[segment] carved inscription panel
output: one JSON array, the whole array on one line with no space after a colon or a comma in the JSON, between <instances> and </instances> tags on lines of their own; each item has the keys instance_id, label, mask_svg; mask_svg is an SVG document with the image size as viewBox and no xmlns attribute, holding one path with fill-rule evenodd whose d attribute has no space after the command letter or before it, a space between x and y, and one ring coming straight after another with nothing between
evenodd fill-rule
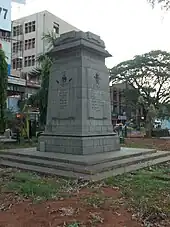
<instances>
[{"instance_id":1,"label":"carved inscription panel","mask_svg":"<svg viewBox=\"0 0 170 227\"><path fill-rule=\"evenodd\" d=\"M91 93L91 104L92 110L98 112L102 111L102 101L100 96L100 92L96 90L92 90Z\"/></svg>"},{"instance_id":2,"label":"carved inscription panel","mask_svg":"<svg viewBox=\"0 0 170 227\"><path fill-rule=\"evenodd\" d=\"M89 92L88 99L89 97L88 106L88 116L89 118L98 119L104 119L104 101L102 99L102 92L98 90L94 89L89 89L88 94Z\"/></svg>"},{"instance_id":3,"label":"carved inscription panel","mask_svg":"<svg viewBox=\"0 0 170 227\"><path fill-rule=\"evenodd\" d=\"M56 73L58 74L54 75L55 77L55 81L53 78L53 83L56 83L52 86L51 93L49 103L51 103L51 118L54 126L57 122L57 120L68 120L71 118L75 118L75 109L74 105L73 100L75 100L75 90L73 84L74 82L72 78L73 74L73 70L66 70L68 71L62 71Z\"/></svg>"},{"instance_id":4,"label":"carved inscription panel","mask_svg":"<svg viewBox=\"0 0 170 227\"><path fill-rule=\"evenodd\" d=\"M59 106L60 110L63 110L68 107L69 103L69 94L68 90L61 88L63 89L60 89L58 93L59 97Z\"/></svg>"},{"instance_id":5,"label":"carved inscription panel","mask_svg":"<svg viewBox=\"0 0 170 227\"><path fill-rule=\"evenodd\" d=\"M87 69L88 81L88 118L99 120L107 119L108 116L107 115L105 109L105 102L106 104L105 95L105 91L103 88L103 73L101 73L95 70L91 69Z\"/></svg>"}]
</instances>

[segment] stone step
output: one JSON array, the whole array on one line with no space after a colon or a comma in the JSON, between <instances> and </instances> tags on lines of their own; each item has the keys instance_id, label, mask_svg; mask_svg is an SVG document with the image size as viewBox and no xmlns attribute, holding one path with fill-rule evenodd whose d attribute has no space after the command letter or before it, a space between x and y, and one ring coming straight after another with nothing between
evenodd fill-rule
<instances>
[{"instance_id":1,"label":"stone step","mask_svg":"<svg viewBox=\"0 0 170 227\"><path fill-rule=\"evenodd\" d=\"M44 159L45 160L39 159L37 159L29 157L23 157L7 154L9 153L3 154L0 153L0 165L3 165L3 162L6 161L18 163L18 168L20 164L35 166L33 165L38 166L56 169L56 170L67 171L71 171L75 173L79 173L92 175L106 171L108 171L127 166L132 165L138 163L144 162L155 159L163 157L169 156L170 154L169 152L156 152L156 153L141 155L142 156L131 157L124 159L114 161L110 161L106 163L96 164L92 166L84 166L80 164L74 164L61 162L51 161Z\"/></svg>"},{"instance_id":2,"label":"stone step","mask_svg":"<svg viewBox=\"0 0 170 227\"><path fill-rule=\"evenodd\" d=\"M93 168L93 173L98 173L106 171L108 171L119 168L124 167L138 163L140 163L156 159L164 157L170 156L170 152L164 151L160 151L155 153L150 154L146 154L134 157L132 157L120 160L108 162L103 164L100 164L92 166ZM100 171L101 170L103 171Z\"/></svg>"},{"instance_id":3,"label":"stone step","mask_svg":"<svg viewBox=\"0 0 170 227\"><path fill-rule=\"evenodd\" d=\"M135 171L141 169L145 168L164 163L170 161L170 155L168 156L162 157L155 159L143 162L138 163L123 167L115 169L113 172L113 170L107 171L93 175L91 175L90 180L94 181L98 181L104 179L114 176L121 175L126 173Z\"/></svg>"},{"instance_id":4,"label":"stone step","mask_svg":"<svg viewBox=\"0 0 170 227\"><path fill-rule=\"evenodd\" d=\"M76 173L72 171L68 171L58 170L53 168L49 168L40 166L33 165L20 163L12 161L5 160L1 161L0 162L0 166L2 166L21 169L28 171L31 171L44 174L51 175L59 176L63 177L74 178L78 178L89 179L88 175L79 173Z\"/></svg>"},{"instance_id":5,"label":"stone step","mask_svg":"<svg viewBox=\"0 0 170 227\"><path fill-rule=\"evenodd\" d=\"M1 161L0 165L9 167L18 168L25 170L29 170L45 174L54 175L71 178L82 178L86 180L89 180L96 181L104 179L108 177L114 176L137 170L142 168L146 168L146 167L170 161L170 154L169 156L161 157L151 160L143 162L141 162L127 166L122 167L114 169L114 170L107 171L100 173L95 174L93 175L78 173L72 171L68 171L58 170L53 168L49 168L40 166L32 165L25 164L12 161L2 160Z\"/></svg>"},{"instance_id":6,"label":"stone step","mask_svg":"<svg viewBox=\"0 0 170 227\"><path fill-rule=\"evenodd\" d=\"M34 159L45 160L68 163L78 165L88 166L92 165L105 163L109 162L128 158L133 157L141 156L142 155L151 154L156 152L156 150L152 149L142 149L126 148L122 148L120 151L110 152L101 153L96 155L84 155L86 156L78 155L73 155L57 153L43 152L36 151L36 148L32 148L26 149L24 147L24 151L23 149L0 150L0 154L9 155L15 155L21 157L26 157Z\"/></svg>"},{"instance_id":7,"label":"stone step","mask_svg":"<svg viewBox=\"0 0 170 227\"><path fill-rule=\"evenodd\" d=\"M49 160L43 159L34 158L26 156L24 157L23 155L22 157L13 155L4 154L0 154L0 165L2 161L3 160L10 161L14 162L19 163L30 165L34 165L38 166L51 168L59 170L63 170L76 172L80 173L83 172L88 173L88 169L87 172L86 171L86 167L82 165L74 165L76 164L62 162Z\"/></svg>"}]
</instances>

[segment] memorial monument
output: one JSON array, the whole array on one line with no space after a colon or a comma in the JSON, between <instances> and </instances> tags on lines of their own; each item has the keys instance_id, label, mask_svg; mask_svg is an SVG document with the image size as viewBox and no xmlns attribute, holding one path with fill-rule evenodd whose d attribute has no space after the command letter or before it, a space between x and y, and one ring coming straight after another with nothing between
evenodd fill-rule
<instances>
[{"instance_id":1,"label":"memorial monument","mask_svg":"<svg viewBox=\"0 0 170 227\"><path fill-rule=\"evenodd\" d=\"M105 58L111 56L105 49L104 43L100 37L89 32L86 33L73 31L62 35L56 41L54 49L49 53L53 60L53 65L50 73L47 116L47 123L45 131L39 139L39 149L33 148L26 149L6 150L0 152L0 166L7 166L49 174L96 181L101 179L146 167L170 160L170 153L148 149L120 148L119 139L117 135L113 133L111 121L111 112L109 88L109 75L108 70L105 65Z\"/></svg>"},{"instance_id":2,"label":"memorial monument","mask_svg":"<svg viewBox=\"0 0 170 227\"><path fill-rule=\"evenodd\" d=\"M112 56L106 51L104 42L96 35L89 32L85 33L81 31L77 32L73 31L62 35L55 41L55 46L50 53L50 55L54 62L51 71L49 85L47 116L47 124L44 132L40 139L40 151L45 152L51 152L78 155L82 155L82 160L84 155L88 155L108 152L112 152L120 150L119 138L113 131L113 127L111 121L111 109L109 87L109 73L107 68L105 65L105 58Z\"/></svg>"}]
</instances>

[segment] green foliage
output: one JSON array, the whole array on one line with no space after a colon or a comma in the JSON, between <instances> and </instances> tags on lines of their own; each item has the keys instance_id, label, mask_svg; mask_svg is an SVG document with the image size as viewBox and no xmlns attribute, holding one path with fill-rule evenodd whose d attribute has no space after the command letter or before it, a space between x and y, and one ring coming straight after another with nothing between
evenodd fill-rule
<instances>
[{"instance_id":1,"label":"green foliage","mask_svg":"<svg viewBox=\"0 0 170 227\"><path fill-rule=\"evenodd\" d=\"M55 45L55 41L58 36L54 31L50 31L52 32L48 32L44 34L43 35L42 39L47 42L48 46L48 50L51 50Z\"/></svg>"},{"instance_id":2,"label":"green foliage","mask_svg":"<svg viewBox=\"0 0 170 227\"><path fill-rule=\"evenodd\" d=\"M5 113L6 107L7 91L8 75L8 66L6 61L6 57L4 52L1 48L0 50L0 132L4 132L5 130L6 124Z\"/></svg>"},{"instance_id":3,"label":"green foliage","mask_svg":"<svg viewBox=\"0 0 170 227\"><path fill-rule=\"evenodd\" d=\"M144 117L144 121L148 121L147 127L148 126L150 133L151 131L151 123L156 115L159 111L160 106L167 105L170 101L170 72L169 74L170 66L170 53L165 51L157 50L151 52L140 55L134 57L134 59L123 62L117 65L110 70L110 80L113 84L116 83L127 83L131 86L135 88L136 92L136 96L129 93L131 91L126 91L126 96L129 92L128 98L130 103L134 105L135 104L137 108L139 119L141 115L141 112ZM140 118L138 121L138 125L140 125Z\"/></svg>"},{"instance_id":4,"label":"green foliage","mask_svg":"<svg viewBox=\"0 0 170 227\"><path fill-rule=\"evenodd\" d=\"M170 0L148 0L148 2L152 4L152 5L154 8L156 4L160 4L161 5L163 9L169 10L170 8Z\"/></svg>"},{"instance_id":5,"label":"green foliage","mask_svg":"<svg viewBox=\"0 0 170 227\"><path fill-rule=\"evenodd\" d=\"M67 227L79 227L80 226L79 223L76 222L76 223L69 224Z\"/></svg>"},{"instance_id":6,"label":"green foliage","mask_svg":"<svg viewBox=\"0 0 170 227\"><path fill-rule=\"evenodd\" d=\"M152 51L148 53L141 55L135 56L135 58L121 63L111 69L110 72L111 73L110 80L112 83L121 82L126 82L138 90L139 94L143 97L145 103L149 104L147 105L154 104L156 107L160 103L168 103L170 100L169 92L170 88L170 76L169 72L170 66L170 53L163 51L158 50L156 51Z\"/></svg>"},{"instance_id":7,"label":"green foliage","mask_svg":"<svg viewBox=\"0 0 170 227\"><path fill-rule=\"evenodd\" d=\"M166 104L160 104L157 112L157 118L160 119L169 119L170 117L170 104L168 103Z\"/></svg>"},{"instance_id":8,"label":"green foliage","mask_svg":"<svg viewBox=\"0 0 170 227\"><path fill-rule=\"evenodd\" d=\"M152 131L152 137L156 137L160 138L161 137L169 137L169 130L167 129L155 129L153 130Z\"/></svg>"},{"instance_id":9,"label":"green foliage","mask_svg":"<svg viewBox=\"0 0 170 227\"><path fill-rule=\"evenodd\" d=\"M37 200L44 200L56 197L57 196L59 196L59 193L62 192L67 185L68 182L65 181L61 179L61 181L56 182L51 180L47 178L43 178L33 173L25 172L14 172L12 176L12 180L7 183L6 188L9 190L14 191L21 195L28 197L30 197Z\"/></svg>"},{"instance_id":10,"label":"green foliage","mask_svg":"<svg viewBox=\"0 0 170 227\"><path fill-rule=\"evenodd\" d=\"M136 108L136 104L138 100L139 94L138 90L136 89L128 89L128 88L124 90L124 94L125 100L127 105L133 107L131 108Z\"/></svg>"},{"instance_id":11,"label":"green foliage","mask_svg":"<svg viewBox=\"0 0 170 227\"><path fill-rule=\"evenodd\" d=\"M34 107L38 107L40 112L40 123L45 126L46 120L47 109L48 97L49 77L50 73L50 69L52 65L52 59L49 57L48 52L44 54L41 54L37 59L38 64L39 62L39 67L34 69L33 71L28 74L32 77L34 77L39 78L41 81L41 87L39 91L34 95L29 98L28 103L28 104L33 106ZM57 37L55 33L51 32L51 33L44 34L43 38L42 39L46 41L49 45L48 51L49 50L54 46L56 37Z\"/></svg>"},{"instance_id":12,"label":"green foliage","mask_svg":"<svg viewBox=\"0 0 170 227\"><path fill-rule=\"evenodd\" d=\"M128 200L126 201L135 208L135 213L139 212L142 220L146 220L153 223L158 221L163 213L165 218L169 214L170 210L169 203L170 205L170 179L169 175L170 171L170 167L169 164L164 166L165 165L145 169L134 172L135 173L126 174L105 180L106 184L110 186L114 186L118 187L122 190L124 197ZM150 226L149 224L146 226Z\"/></svg>"}]
</instances>

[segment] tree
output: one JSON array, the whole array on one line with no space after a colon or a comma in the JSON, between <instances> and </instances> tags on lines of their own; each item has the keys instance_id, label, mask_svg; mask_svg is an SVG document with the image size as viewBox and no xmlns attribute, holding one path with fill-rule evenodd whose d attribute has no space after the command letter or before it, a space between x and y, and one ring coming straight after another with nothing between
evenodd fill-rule
<instances>
[{"instance_id":1,"label":"tree","mask_svg":"<svg viewBox=\"0 0 170 227\"><path fill-rule=\"evenodd\" d=\"M161 103L168 103L170 100L170 53L163 51L158 50L156 51L152 51L148 53L141 55L136 56L134 59L123 62L114 67L110 71L111 75L109 80L113 83L118 82L128 82L132 86L137 89L140 95L144 97L145 103L148 103L148 105L153 104L157 107Z\"/></svg>"},{"instance_id":2,"label":"tree","mask_svg":"<svg viewBox=\"0 0 170 227\"><path fill-rule=\"evenodd\" d=\"M52 60L49 56L48 54L50 50L54 47L56 38L57 38L57 34L53 32L49 32L49 33L43 35L43 40L47 41L48 45L47 52L43 54L40 55L37 59L38 65L40 65L31 72L29 74L30 77L36 77L40 79L41 81L41 87L39 91L34 95L33 95L28 99L27 104L31 105L35 107L38 107L40 112L40 123L43 125L45 125L46 121L47 107L48 97L48 89L49 83L50 69L52 65Z\"/></svg>"},{"instance_id":3,"label":"tree","mask_svg":"<svg viewBox=\"0 0 170 227\"><path fill-rule=\"evenodd\" d=\"M134 87L142 98L144 103L143 107L143 111L145 120L146 120L148 111L150 106L153 105L156 109L160 109L160 105L164 105L170 102L170 53L163 51L158 50L156 51L151 51L151 52L136 56L131 60L125 61L112 68L110 71L111 77L110 75L110 80L112 83L125 82L129 84Z\"/></svg>"},{"instance_id":4,"label":"tree","mask_svg":"<svg viewBox=\"0 0 170 227\"><path fill-rule=\"evenodd\" d=\"M149 105L146 117L146 135L147 137L151 137L152 135L152 131L154 122L156 115L156 110L154 105L152 104L150 104L150 107Z\"/></svg>"},{"instance_id":5,"label":"tree","mask_svg":"<svg viewBox=\"0 0 170 227\"><path fill-rule=\"evenodd\" d=\"M4 52L1 48L0 50L0 131L3 132L5 131L6 123L5 113L6 109L7 92L8 76L8 66L6 61L6 57Z\"/></svg>"},{"instance_id":6,"label":"tree","mask_svg":"<svg viewBox=\"0 0 170 227\"><path fill-rule=\"evenodd\" d=\"M148 0L148 2L152 4L153 8L156 4L160 4L162 7L163 8L167 10L170 8L170 0Z\"/></svg>"}]
</instances>

